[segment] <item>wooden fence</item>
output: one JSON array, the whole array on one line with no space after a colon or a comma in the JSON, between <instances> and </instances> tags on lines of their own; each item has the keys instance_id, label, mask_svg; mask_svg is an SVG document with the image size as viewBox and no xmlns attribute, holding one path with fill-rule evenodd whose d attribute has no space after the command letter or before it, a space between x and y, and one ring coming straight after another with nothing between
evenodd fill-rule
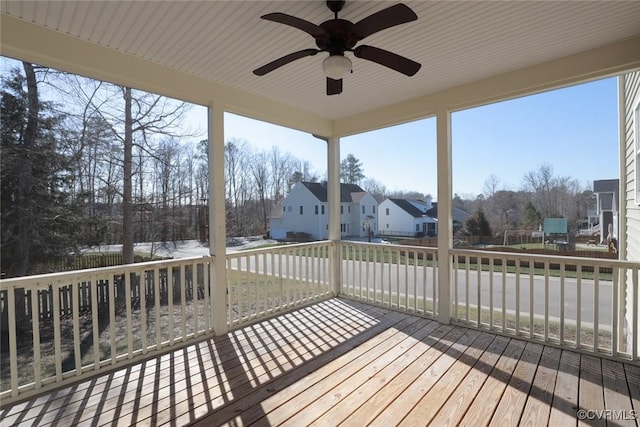
<instances>
[{"instance_id":1,"label":"wooden fence","mask_svg":"<svg viewBox=\"0 0 640 427\"><path fill-rule=\"evenodd\" d=\"M73 298L71 285L55 287L51 284L47 288L32 290L16 289L16 318L31 319L33 308L37 307L39 320L44 321L52 319L54 315L54 298L59 298L59 317L64 318L73 315ZM78 284L78 311L80 315L90 314L92 305L92 292L96 292L98 311L108 310L111 294L114 298L116 309L123 309L126 304L126 298L124 276L120 275L113 278L112 284L107 280L101 279L94 282L85 281ZM160 269L159 280L159 299L161 306L169 303L169 274L172 274L173 290L172 302L176 304L180 302L181 296L181 286L185 286L185 297L187 301L193 300L193 269L187 269L185 273L185 283L180 283L180 269ZM131 305L133 309L139 309L141 298L145 298L147 308L152 308L155 304L155 288L153 271L145 271L142 276L131 273ZM7 291L3 289L0 293L0 322L6 322L8 318L7 297ZM198 280L197 299L204 298L203 280ZM202 265L196 272L201 278L203 274ZM141 289L141 277L144 283ZM36 303L31 303L35 297Z\"/></svg>"},{"instance_id":2,"label":"wooden fence","mask_svg":"<svg viewBox=\"0 0 640 427\"><path fill-rule=\"evenodd\" d=\"M42 274L97 268L115 266L123 264L122 252L110 252L108 253L93 253L55 257L34 266L29 273L29 275ZM146 256L134 255L134 263L152 261L151 257ZM152 260L167 259L172 258L160 257L155 256Z\"/></svg>"}]
</instances>

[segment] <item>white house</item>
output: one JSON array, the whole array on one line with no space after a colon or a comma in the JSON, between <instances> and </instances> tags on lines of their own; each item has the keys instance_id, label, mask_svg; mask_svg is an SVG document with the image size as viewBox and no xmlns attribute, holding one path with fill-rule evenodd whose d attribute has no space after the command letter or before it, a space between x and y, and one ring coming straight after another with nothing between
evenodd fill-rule
<instances>
[{"instance_id":1,"label":"white house","mask_svg":"<svg viewBox=\"0 0 640 427\"><path fill-rule=\"evenodd\" d=\"M618 179L610 179L606 180L595 180L593 184L593 191L596 196L596 203L597 213L599 220L601 236L601 240L605 242L609 236L609 230L611 227L611 237L619 241L619 234L618 230L619 226L618 218L619 194L619 186L620 184Z\"/></svg>"},{"instance_id":2,"label":"white house","mask_svg":"<svg viewBox=\"0 0 640 427\"><path fill-rule=\"evenodd\" d=\"M438 235L437 206L437 202L432 202L431 197L427 196L426 200L394 198L389 198L385 200L380 204L378 217L379 229L379 235L384 236L400 236L417 237L428 236L432 237ZM455 230L462 225L469 215L468 213L458 208L453 207L452 211L453 229Z\"/></svg>"},{"instance_id":3,"label":"white house","mask_svg":"<svg viewBox=\"0 0 640 427\"><path fill-rule=\"evenodd\" d=\"M619 77L620 110L621 154L621 185L620 189L621 201L620 207L621 213L619 255L620 259L632 261L640 261L640 72L636 71ZM633 277L628 276L626 282L627 303L625 313L625 321L627 325L633 325L633 304L640 304L640 295L638 295L638 284L633 284ZM634 330L640 329L640 320L637 320ZM633 328L626 328L628 335ZM640 353L640 344L638 349Z\"/></svg>"},{"instance_id":4,"label":"white house","mask_svg":"<svg viewBox=\"0 0 640 427\"><path fill-rule=\"evenodd\" d=\"M379 235L384 236L407 236L411 237L422 236L433 236L437 235L437 219L430 215L430 210L434 207L429 197L426 201L413 199L387 198L380 204L378 217L379 227Z\"/></svg>"},{"instance_id":5,"label":"white house","mask_svg":"<svg viewBox=\"0 0 640 427\"><path fill-rule=\"evenodd\" d=\"M275 239L286 239L293 233L306 233L311 240L322 240L328 238L328 221L327 188L326 182L302 182L297 183L269 219L270 229L270 236ZM367 237L368 231L373 235L377 234L377 203L374 197L357 185L340 183L340 200L341 236Z\"/></svg>"}]
</instances>

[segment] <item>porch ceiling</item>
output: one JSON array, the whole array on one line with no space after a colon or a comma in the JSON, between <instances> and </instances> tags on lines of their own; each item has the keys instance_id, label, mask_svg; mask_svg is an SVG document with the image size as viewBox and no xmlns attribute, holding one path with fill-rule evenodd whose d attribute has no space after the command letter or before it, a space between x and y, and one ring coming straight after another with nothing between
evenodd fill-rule
<instances>
[{"instance_id":1,"label":"porch ceiling","mask_svg":"<svg viewBox=\"0 0 640 427\"><path fill-rule=\"evenodd\" d=\"M287 53L315 46L311 37L301 31L258 18L269 12L284 12L318 24L332 17L323 1L191 1L187 2L129 1L1 1L2 54L207 105L216 102L229 111L327 136L348 134L433 114L437 108L460 108L640 67L640 2L467 2L403 1L417 13L419 20L371 35L364 43L399 53L423 64L415 77L408 77L367 61L353 57L354 74L345 78L342 95L326 97L321 66L324 54L298 60L263 77L253 75L252 70ZM396 2L348 1L340 17L354 22Z\"/></svg>"}]
</instances>

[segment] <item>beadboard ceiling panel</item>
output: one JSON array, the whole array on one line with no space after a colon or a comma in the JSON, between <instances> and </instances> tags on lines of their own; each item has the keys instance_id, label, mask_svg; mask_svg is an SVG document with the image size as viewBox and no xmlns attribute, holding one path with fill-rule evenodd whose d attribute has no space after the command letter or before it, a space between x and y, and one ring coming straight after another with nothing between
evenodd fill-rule
<instances>
[{"instance_id":1,"label":"beadboard ceiling panel","mask_svg":"<svg viewBox=\"0 0 640 427\"><path fill-rule=\"evenodd\" d=\"M320 54L293 62L262 77L254 76L252 70L288 53L315 46L313 38L299 30L259 18L266 13L283 12L318 24L333 17L324 1L10 1L2 0L0 13L91 43L144 60L181 73L333 120L354 116L402 102L612 44L640 35L640 1L594 1L590 2L558 1L503 1L499 2L405 1L418 15L418 20L379 32L360 42L398 53L421 63L423 68L414 76L408 77L374 63L348 55L353 61L353 73L344 78L344 92L337 96L326 96L321 63L327 54ZM347 1L340 17L354 22L398 2L379 1Z\"/></svg>"}]
</instances>

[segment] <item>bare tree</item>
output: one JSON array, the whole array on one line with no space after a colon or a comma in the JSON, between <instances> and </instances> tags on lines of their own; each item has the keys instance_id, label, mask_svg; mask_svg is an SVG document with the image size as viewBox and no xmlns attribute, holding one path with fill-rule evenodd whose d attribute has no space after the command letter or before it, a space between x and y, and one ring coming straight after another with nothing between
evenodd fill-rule
<instances>
[{"instance_id":1,"label":"bare tree","mask_svg":"<svg viewBox=\"0 0 640 427\"><path fill-rule=\"evenodd\" d=\"M260 205L262 225L265 230L268 228L267 216L269 212L269 204L267 198L267 192L270 184L270 180L268 162L268 156L266 152L259 152L254 155L250 164L250 168L253 178L254 185Z\"/></svg>"},{"instance_id":2,"label":"bare tree","mask_svg":"<svg viewBox=\"0 0 640 427\"><path fill-rule=\"evenodd\" d=\"M483 189L483 193L486 199L493 197L499 189L500 183L500 178L493 174L487 178L484 184Z\"/></svg>"}]
</instances>

